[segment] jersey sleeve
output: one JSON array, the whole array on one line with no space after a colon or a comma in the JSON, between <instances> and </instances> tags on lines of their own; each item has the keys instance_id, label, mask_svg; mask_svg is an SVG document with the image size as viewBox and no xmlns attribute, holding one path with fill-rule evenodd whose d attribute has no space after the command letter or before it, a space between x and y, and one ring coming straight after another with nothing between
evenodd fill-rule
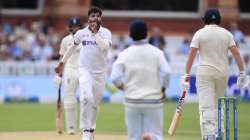
<instances>
[{"instance_id":1,"label":"jersey sleeve","mask_svg":"<svg viewBox=\"0 0 250 140\"><path fill-rule=\"evenodd\" d=\"M159 60L160 74L160 80L163 87L167 88L169 84L170 76L171 69L167 61L166 62L166 57L165 59L164 55L162 51L159 56Z\"/></svg>"},{"instance_id":2,"label":"jersey sleeve","mask_svg":"<svg viewBox=\"0 0 250 140\"><path fill-rule=\"evenodd\" d=\"M82 40L81 39L81 32L79 31L77 31L74 36L74 44L76 45L80 44Z\"/></svg>"},{"instance_id":3,"label":"jersey sleeve","mask_svg":"<svg viewBox=\"0 0 250 140\"><path fill-rule=\"evenodd\" d=\"M111 32L107 29L103 35L102 34L102 38L108 42L110 47L112 44L112 36Z\"/></svg>"},{"instance_id":4,"label":"jersey sleeve","mask_svg":"<svg viewBox=\"0 0 250 140\"><path fill-rule=\"evenodd\" d=\"M67 49L65 38L63 38L61 42L60 47L59 53L60 55L64 55Z\"/></svg>"},{"instance_id":5,"label":"jersey sleeve","mask_svg":"<svg viewBox=\"0 0 250 140\"><path fill-rule=\"evenodd\" d=\"M229 34L229 46L227 47L231 47L236 45L236 43L235 43L233 35L230 33Z\"/></svg>"},{"instance_id":6,"label":"jersey sleeve","mask_svg":"<svg viewBox=\"0 0 250 140\"><path fill-rule=\"evenodd\" d=\"M194 35L190 44L190 47L197 48L199 48L199 34L197 31Z\"/></svg>"},{"instance_id":7,"label":"jersey sleeve","mask_svg":"<svg viewBox=\"0 0 250 140\"><path fill-rule=\"evenodd\" d=\"M124 66L121 55L120 54L114 63L112 67L112 71L110 76L113 83L117 86L119 86L123 84L124 82L123 80L124 76Z\"/></svg>"}]
</instances>

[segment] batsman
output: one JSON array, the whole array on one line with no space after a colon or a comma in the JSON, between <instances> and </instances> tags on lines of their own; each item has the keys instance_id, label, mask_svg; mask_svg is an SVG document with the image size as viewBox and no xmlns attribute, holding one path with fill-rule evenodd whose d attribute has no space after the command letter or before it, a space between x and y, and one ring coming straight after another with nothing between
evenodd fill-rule
<instances>
[{"instance_id":1,"label":"batsman","mask_svg":"<svg viewBox=\"0 0 250 140\"><path fill-rule=\"evenodd\" d=\"M181 82L182 90L187 90L189 85L185 80L189 75L195 56L199 51L199 65L196 72L196 84L199 101L200 127L201 128L202 140L216 140L217 134L216 128L217 124L217 115L216 104L217 98L224 95L226 91L227 87L227 83L229 75L228 51L230 51L235 59L237 63L239 70L239 76L237 80L238 87L245 88L249 83L249 76L247 76L244 70L244 66L241 57L231 33L225 29L219 26L221 21L221 17L218 9L208 9L205 13L203 19L205 26L194 34L190 47L191 47L188 58L185 71L186 73L182 78Z\"/></svg>"},{"instance_id":2,"label":"batsman","mask_svg":"<svg viewBox=\"0 0 250 140\"><path fill-rule=\"evenodd\" d=\"M76 50L74 51L72 55L67 61L65 65L64 74L63 72L64 79L63 77L64 89L65 92L64 97L64 107L65 115L66 129L68 134L72 135L76 133L77 115L77 107L76 92L78 85L79 87L78 72L79 66L78 62L80 53L80 46L78 45ZM69 35L68 35L62 39L59 53L62 60L62 57L69 48L74 40L74 35L81 27L82 26L79 18L75 17L74 17L69 20L68 24L69 30ZM62 80L60 76L57 74L54 79L55 85L59 86Z\"/></svg>"}]
</instances>

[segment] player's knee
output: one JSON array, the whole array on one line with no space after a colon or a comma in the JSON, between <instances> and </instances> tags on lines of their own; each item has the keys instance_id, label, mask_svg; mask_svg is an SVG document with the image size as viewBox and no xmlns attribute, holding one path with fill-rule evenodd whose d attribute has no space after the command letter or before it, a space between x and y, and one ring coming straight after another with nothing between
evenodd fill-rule
<instances>
[{"instance_id":1,"label":"player's knee","mask_svg":"<svg viewBox=\"0 0 250 140\"><path fill-rule=\"evenodd\" d=\"M64 89L65 94L70 95L75 95L76 88L72 87L73 86L69 87L70 86L66 87L66 85Z\"/></svg>"},{"instance_id":2,"label":"player's knee","mask_svg":"<svg viewBox=\"0 0 250 140\"><path fill-rule=\"evenodd\" d=\"M65 93L64 97L64 101L67 102L76 102L76 95L75 97L74 93Z\"/></svg>"},{"instance_id":3,"label":"player's knee","mask_svg":"<svg viewBox=\"0 0 250 140\"><path fill-rule=\"evenodd\" d=\"M211 121L215 121L216 117L216 110L212 108L208 108L204 109L201 109L200 112L201 117L202 121L207 121L207 120Z\"/></svg>"},{"instance_id":4,"label":"player's knee","mask_svg":"<svg viewBox=\"0 0 250 140\"><path fill-rule=\"evenodd\" d=\"M95 102L93 94L91 92L85 91L80 97L80 102L84 104L91 104L95 105Z\"/></svg>"},{"instance_id":5,"label":"player's knee","mask_svg":"<svg viewBox=\"0 0 250 140\"><path fill-rule=\"evenodd\" d=\"M67 109L75 109L77 104L77 103L73 101L74 102L64 102L64 108Z\"/></svg>"},{"instance_id":6,"label":"player's knee","mask_svg":"<svg viewBox=\"0 0 250 140\"><path fill-rule=\"evenodd\" d=\"M65 94L64 99L64 108L74 108L76 106L77 102L76 97L74 95L68 94L69 95Z\"/></svg>"}]
</instances>

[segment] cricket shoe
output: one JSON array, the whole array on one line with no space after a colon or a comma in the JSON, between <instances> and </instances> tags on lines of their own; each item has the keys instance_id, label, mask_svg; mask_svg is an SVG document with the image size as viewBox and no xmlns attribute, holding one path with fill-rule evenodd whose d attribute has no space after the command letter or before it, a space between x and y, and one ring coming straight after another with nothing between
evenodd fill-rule
<instances>
[{"instance_id":1,"label":"cricket shoe","mask_svg":"<svg viewBox=\"0 0 250 140\"><path fill-rule=\"evenodd\" d=\"M204 140L216 140L215 136L213 135L206 135L208 136L204 136L203 139Z\"/></svg>"},{"instance_id":2,"label":"cricket shoe","mask_svg":"<svg viewBox=\"0 0 250 140\"><path fill-rule=\"evenodd\" d=\"M94 136L93 132L83 132L82 140L94 140Z\"/></svg>"},{"instance_id":3,"label":"cricket shoe","mask_svg":"<svg viewBox=\"0 0 250 140\"><path fill-rule=\"evenodd\" d=\"M69 135L74 135L76 133L74 127L72 125L67 132Z\"/></svg>"},{"instance_id":4,"label":"cricket shoe","mask_svg":"<svg viewBox=\"0 0 250 140\"><path fill-rule=\"evenodd\" d=\"M74 135L76 133L75 130L69 130L67 133L70 135Z\"/></svg>"}]
</instances>

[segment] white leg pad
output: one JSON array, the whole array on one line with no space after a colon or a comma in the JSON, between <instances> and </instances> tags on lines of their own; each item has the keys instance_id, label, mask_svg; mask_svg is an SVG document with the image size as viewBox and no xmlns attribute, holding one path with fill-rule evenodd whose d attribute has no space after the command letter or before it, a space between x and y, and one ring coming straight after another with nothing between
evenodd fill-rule
<instances>
[{"instance_id":1,"label":"white leg pad","mask_svg":"<svg viewBox=\"0 0 250 140\"><path fill-rule=\"evenodd\" d=\"M200 121L202 136L209 136L214 135L215 137L216 131L216 113L214 109L203 109L205 110L201 110L200 113Z\"/></svg>"}]
</instances>

